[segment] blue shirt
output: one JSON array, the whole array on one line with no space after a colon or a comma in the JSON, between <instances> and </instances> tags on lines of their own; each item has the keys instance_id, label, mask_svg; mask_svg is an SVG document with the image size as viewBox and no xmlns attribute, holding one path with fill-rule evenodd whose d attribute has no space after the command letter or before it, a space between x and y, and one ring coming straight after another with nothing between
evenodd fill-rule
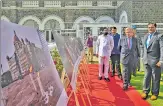
<instances>
[{"instance_id":1,"label":"blue shirt","mask_svg":"<svg viewBox=\"0 0 163 106\"><path fill-rule=\"evenodd\" d=\"M110 35L113 36L114 43L114 47L112 51L112 54L120 54L120 51L117 49L119 40L120 40L120 36L117 32L115 35Z\"/></svg>"},{"instance_id":2,"label":"blue shirt","mask_svg":"<svg viewBox=\"0 0 163 106\"><path fill-rule=\"evenodd\" d=\"M149 43L151 39L155 32L153 33L150 34L150 32L146 41L146 48L150 47L149 46Z\"/></svg>"}]
</instances>

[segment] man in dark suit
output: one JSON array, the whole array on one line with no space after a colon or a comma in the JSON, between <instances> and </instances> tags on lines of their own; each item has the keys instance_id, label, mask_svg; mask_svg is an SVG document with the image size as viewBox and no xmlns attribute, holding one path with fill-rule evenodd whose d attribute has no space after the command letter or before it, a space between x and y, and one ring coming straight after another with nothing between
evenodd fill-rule
<instances>
[{"instance_id":1,"label":"man in dark suit","mask_svg":"<svg viewBox=\"0 0 163 106\"><path fill-rule=\"evenodd\" d=\"M163 35L158 33L156 30L156 26L158 26L154 23L149 23L148 26L148 34L144 36L143 47L144 47L143 52L143 59L145 66L145 72L143 88L143 92L142 97L143 99L147 99L148 95L150 91L151 81L151 77L152 79L152 95L150 99L152 100L156 100L158 98L160 86L161 71L161 67L163 63Z\"/></svg>"},{"instance_id":2,"label":"man in dark suit","mask_svg":"<svg viewBox=\"0 0 163 106\"><path fill-rule=\"evenodd\" d=\"M125 31L125 35L127 36L122 37L119 41L118 45L118 49L119 49L121 53L120 56L123 69L123 90L127 90L128 88L129 85L130 87L131 73L132 71L134 66L133 65L135 61L132 60L137 60L133 58L136 58L135 54L139 54L137 55L140 56L139 53L138 42L136 38L132 36L134 36L134 33L132 28L126 28Z\"/></svg>"}]
</instances>

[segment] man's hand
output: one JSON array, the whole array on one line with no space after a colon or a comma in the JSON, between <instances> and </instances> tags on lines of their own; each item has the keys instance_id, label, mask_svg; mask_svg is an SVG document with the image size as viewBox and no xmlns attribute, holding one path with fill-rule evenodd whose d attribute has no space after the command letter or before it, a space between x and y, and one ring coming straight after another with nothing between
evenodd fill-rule
<instances>
[{"instance_id":1,"label":"man's hand","mask_svg":"<svg viewBox=\"0 0 163 106\"><path fill-rule=\"evenodd\" d=\"M161 62L159 61L156 65L156 66L161 67Z\"/></svg>"}]
</instances>

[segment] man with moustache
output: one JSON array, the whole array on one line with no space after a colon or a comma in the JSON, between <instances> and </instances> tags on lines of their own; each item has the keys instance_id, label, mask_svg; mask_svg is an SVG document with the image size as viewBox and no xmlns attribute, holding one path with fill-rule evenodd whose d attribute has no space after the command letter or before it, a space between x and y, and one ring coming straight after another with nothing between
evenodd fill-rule
<instances>
[{"instance_id":1,"label":"man with moustache","mask_svg":"<svg viewBox=\"0 0 163 106\"><path fill-rule=\"evenodd\" d=\"M125 36L120 39L118 44L118 48L121 54L120 55L122 65L123 69L123 90L128 90L128 86L131 86L130 82L131 78L131 73L133 69L134 65L133 67L134 62L133 64L134 61L132 60L135 60L135 53L139 55L137 56L141 56L139 54L138 42L136 38L134 36L133 29L131 28L126 28L125 31Z\"/></svg>"},{"instance_id":2,"label":"man with moustache","mask_svg":"<svg viewBox=\"0 0 163 106\"><path fill-rule=\"evenodd\" d=\"M103 64L104 66L104 79L109 82L110 80L108 76L109 62L109 61L111 54L112 49L113 51L114 44L113 37L108 34L108 32L107 28L105 28L102 35L99 36L97 40L96 53L97 58L98 56L99 62L99 80L101 80L103 75Z\"/></svg>"},{"instance_id":3,"label":"man with moustache","mask_svg":"<svg viewBox=\"0 0 163 106\"><path fill-rule=\"evenodd\" d=\"M152 78L152 86L151 91L152 95L150 99L152 100L156 100L158 98L160 86L161 71L161 67L163 64L163 35L158 33L156 30L157 25L155 24L157 23L149 23L148 26L148 34L144 36L143 45L144 49L143 50L143 59L145 66L145 73L144 78L143 89L142 98L146 100L150 91L151 81Z\"/></svg>"}]
</instances>

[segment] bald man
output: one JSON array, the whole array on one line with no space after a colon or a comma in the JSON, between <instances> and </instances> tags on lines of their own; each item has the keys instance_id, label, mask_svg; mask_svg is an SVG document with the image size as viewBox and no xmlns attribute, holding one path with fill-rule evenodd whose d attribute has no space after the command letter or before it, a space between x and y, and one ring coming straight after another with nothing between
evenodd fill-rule
<instances>
[{"instance_id":1,"label":"bald man","mask_svg":"<svg viewBox=\"0 0 163 106\"><path fill-rule=\"evenodd\" d=\"M121 54L120 55L122 65L123 69L123 90L128 90L128 86L132 86L130 84L131 77L131 73L133 69L134 65L133 65L135 61L132 60L136 60L135 58L137 57L134 55L138 55L140 57L138 45L138 41L137 40L134 36L133 29L131 28L126 28L125 31L125 36L120 39L118 44L118 48Z\"/></svg>"}]
</instances>

